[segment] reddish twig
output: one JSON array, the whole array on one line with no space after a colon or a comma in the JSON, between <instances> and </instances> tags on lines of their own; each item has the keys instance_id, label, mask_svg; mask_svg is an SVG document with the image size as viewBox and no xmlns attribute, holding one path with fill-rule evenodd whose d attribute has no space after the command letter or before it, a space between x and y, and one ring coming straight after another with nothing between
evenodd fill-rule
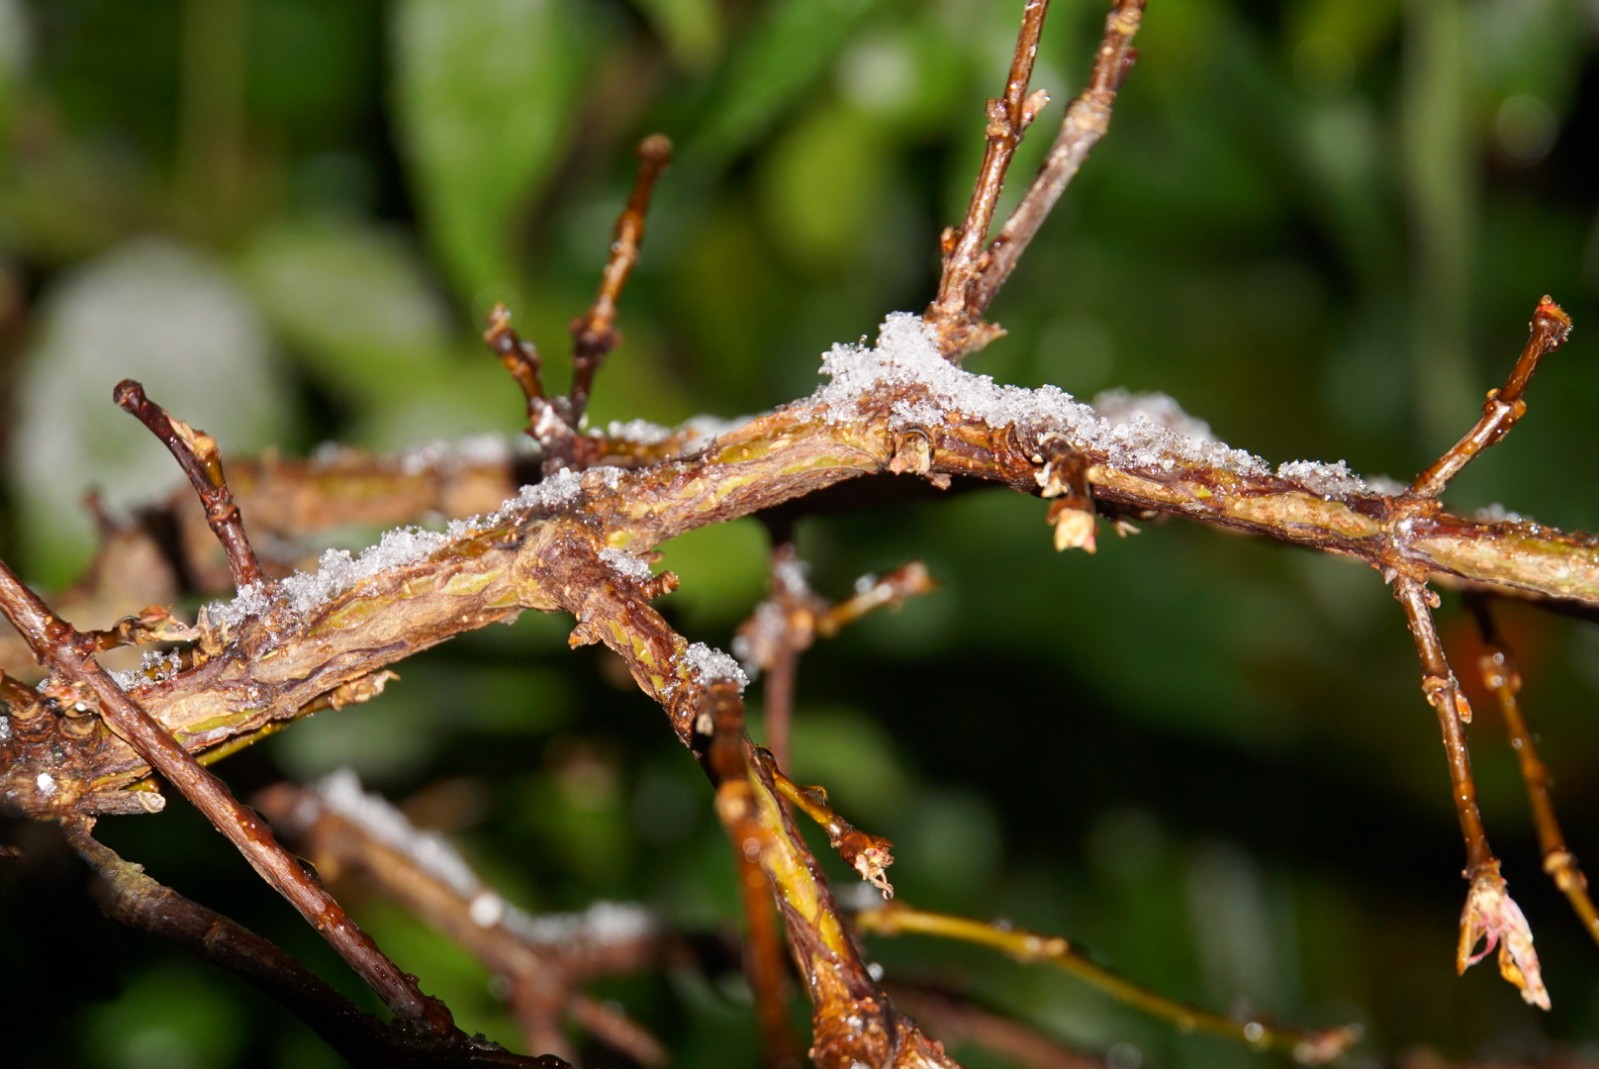
<instances>
[{"instance_id":1,"label":"reddish twig","mask_svg":"<svg viewBox=\"0 0 1599 1069\"><path fill-rule=\"evenodd\" d=\"M1523 395L1542 357L1556 348L1568 337L1572 327L1571 319L1547 294L1540 301L1529 324L1529 338L1504 387L1489 392L1482 415L1472 429L1431 466L1419 476L1408 492L1410 497L1431 499L1438 497L1452 478L1483 450L1495 444L1508 433L1526 411Z\"/></svg>"},{"instance_id":2,"label":"reddish twig","mask_svg":"<svg viewBox=\"0 0 1599 1069\"><path fill-rule=\"evenodd\" d=\"M826 604L809 589L794 541L786 538L774 542L771 552L771 593L739 628L733 649L747 667L761 672L766 744L780 767L788 767L798 657L814 640L815 620Z\"/></svg>"},{"instance_id":3,"label":"reddish twig","mask_svg":"<svg viewBox=\"0 0 1599 1069\"><path fill-rule=\"evenodd\" d=\"M504 304L496 304L489 313L488 325L483 337L485 342L500 359L525 396L531 408L533 401L544 400L545 394L542 382L542 361L534 345L521 339L511 326L511 314Z\"/></svg>"},{"instance_id":4,"label":"reddish twig","mask_svg":"<svg viewBox=\"0 0 1599 1069\"><path fill-rule=\"evenodd\" d=\"M980 325L980 310L973 314L975 289L985 264L984 252L997 205L1014 154L1025 132L1049 99L1043 91L1029 95L1029 85L1049 0L1027 0L1003 96L988 101L985 149L963 224L943 234L943 267L938 293L925 315L951 346L942 350L953 359L983 346L1000 332L995 328Z\"/></svg>"},{"instance_id":5,"label":"reddish twig","mask_svg":"<svg viewBox=\"0 0 1599 1069\"><path fill-rule=\"evenodd\" d=\"M1516 752L1544 857L1544 869L1565 896L1592 938L1599 943L1599 914L1587 889L1587 879L1566 844L1553 805L1550 773L1539 754L1535 737L1519 700L1522 678L1514 657L1498 631L1489 602L1483 597L1469 597L1467 601L1477 622L1486 648L1477 662L1483 684L1494 695L1503 714L1512 749Z\"/></svg>"},{"instance_id":6,"label":"reddish twig","mask_svg":"<svg viewBox=\"0 0 1599 1069\"><path fill-rule=\"evenodd\" d=\"M1501 975L1520 990L1524 1001L1548 1010L1549 1003L1528 923L1506 889L1499 862L1488 843L1478 806L1463 725L1471 720L1470 707L1445 656L1432 615L1438 599L1421 580L1401 575L1394 579L1394 594L1403 607L1422 667L1422 690L1437 714L1447 758L1454 801L1468 856L1465 875L1471 885L1462 915L1456 963L1460 973L1497 948ZM1479 943L1486 943L1481 953L1475 950Z\"/></svg>"},{"instance_id":7,"label":"reddish twig","mask_svg":"<svg viewBox=\"0 0 1599 1069\"><path fill-rule=\"evenodd\" d=\"M168 415L161 407L147 397L141 384L128 378L116 386L113 396L119 406L140 420L169 450L182 468L200 498L208 522L227 554L236 586L241 588L259 582L262 575L258 560L245 532L240 512L228 489L217 444L212 436Z\"/></svg>"},{"instance_id":8,"label":"reddish twig","mask_svg":"<svg viewBox=\"0 0 1599 1069\"><path fill-rule=\"evenodd\" d=\"M1341 1055L1360 1035L1354 1025L1322 1030L1305 1030L1274 1025L1259 1019L1240 1019L1202 1010L1146 989L1091 961L1063 938L1043 936L1012 926L911 908L898 903L887 903L856 913L854 922L863 932L891 936L907 933L923 934L991 947L1023 962L1043 962L1073 975L1124 1003L1169 1022L1186 1031L1199 1030L1230 1038L1258 1048L1288 1051L1300 1064L1323 1064Z\"/></svg>"},{"instance_id":9,"label":"reddish twig","mask_svg":"<svg viewBox=\"0 0 1599 1069\"><path fill-rule=\"evenodd\" d=\"M637 149L639 167L632 192L616 223L609 259L603 271L599 291L588 312L572 322L574 375L567 401L566 419L573 428L580 427L585 413L595 373L620 338L614 324L617 301L638 258L645 230L645 221L654 185L671 161L672 143L662 134L652 134L641 142Z\"/></svg>"},{"instance_id":10,"label":"reddish twig","mask_svg":"<svg viewBox=\"0 0 1599 1069\"><path fill-rule=\"evenodd\" d=\"M559 451L559 445L575 436L574 424L569 422L555 401L546 396L541 379L542 363L536 348L531 342L523 341L511 325L511 315L503 304L496 304L489 315L484 341L501 361L521 389L526 400L527 423L526 434L544 447L547 455Z\"/></svg>"},{"instance_id":11,"label":"reddish twig","mask_svg":"<svg viewBox=\"0 0 1599 1069\"><path fill-rule=\"evenodd\" d=\"M980 255L960 241L949 248L939 294L925 315L938 334L941 352L955 362L997 337L1001 330L981 319L1092 148L1107 131L1116 94L1136 55L1130 44L1139 27L1146 0L1115 0L1087 87L1068 108L1061 127L1041 169L988 248ZM972 202L997 196L1003 173L991 180L988 167L997 136L1002 144L1011 134L1008 115L997 131L994 111L990 110L990 145ZM1018 59L1029 30L1025 14L1022 35L1018 45ZM1022 108L1021 115L1030 123L1037 109ZM986 240L986 224L978 241Z\"/></svg>"},{"instance_id":12,"label":"reddish twig","mask_svg":"<svg viewBox=\"0 0 1599 1069\"><path fill-rule=\"evenodd\" d=\"M992 244L989 257L973 293L972 314L981 317L1010 276L1019 259L1098 140L1107 132L1117 91L1137 56L1130 45L1140 25L1146 0L1116 0L1105 24L1105 30L1087 86L1069 107L1042 168Z\"/></svg>"},{"instance_id":13,"label":"reddish twig","mask_svg":"<svg viewBox=\"0 0 1599 1069\"><path fill-rule=\"evenodd\" d=\"M92 644L57 616L0 561L0 608L40 660L69 684L92 694L108 727L127 742L211 821L263 878L299 911L401 1018L418 1023L427 1032L440 1036L454 1029L450 1014L443 1004L421 993L412 978L399 969L277 842L267 825L250 809L240 804L221 781L202 767L165 728L124 692L94 659Z\"/></svg>"}]
</instances>

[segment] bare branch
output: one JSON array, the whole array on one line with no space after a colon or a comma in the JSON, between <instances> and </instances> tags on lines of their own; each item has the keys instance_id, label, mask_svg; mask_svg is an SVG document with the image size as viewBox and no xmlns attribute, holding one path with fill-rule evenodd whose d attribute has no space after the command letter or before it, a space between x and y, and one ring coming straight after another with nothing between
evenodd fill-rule
<instances>
[{"instance_id":1,"label":"bare branch","mask_svg":"<svg viewBox=\"0 0 1599 1069\"><path fill-rule=\"evenodd\" d=\"M660 926L641 907L600 903L586 916L529 916L479 880L465 859L440 835L415 828L399 810L363 790L353 772L346 770L329 776L312 790L279 783L256 799L266 817L297 841L323 874L360 872L387 897L461 946L505 982L530 1049L575 1058L561 1024L567 1015L582 1019L596 1039L649 1065L659 1063L660 1045L644 1028L616 1011L606 1011L583 997L578 985L593 977L625 974L658 964L666 946Z\"/></svg>"},{"instance_id":2,"label":"bare branch","mask_svg":"<svg viewBox=\"0 0 1599 1069\"><path fill-rule=\"evenodd\" d=\"M670 162L673 144L663 134L652 134L641 142L637 149L639 168L631 195L616 224L610 254L596 298L587 314L572 321L574 375L567 402L567 420L572 427L580 427L586 410L594 376L605 357L618 343L619 335L614 326L617 300L638 258L645 231L645 220L654 186Z\"/></svg>"},{"instance_id":3,"label":"bare branch","mask_svg":"<svg viewBox=\"0 0 1599 1069\"><path fill-rule=\"evenodd\" d=\"M1043 962L1079 978L1120 1001L1187 1030L1200 1030L1230 1038L1254 1047L1287 1051L1301 1064L1324 1064L1338 1057L1359 1038L1359 1029L1353 1026L1321 1030L1307 1030L1277 1026L1259 1018L1239 1019L1201 1010L1143 988L1088 960L1064 938L1043 936L1010 926L916 909L897 903L887 903L855 913L854 922L863 932L888 936L913 933L977 944L999 950L1022 962Z\"/></svg>"},{"instance_id":4,"label":"bare branch","mask_svg":"<svg viewBox=\"0 0 1599 1069\"><path fill-rule=\"evenodd\" d=\"M704 761L716 787L715 809L733 845L741 899L748 930L746 949L746 970L754 996L763 1045L763 1062L772 1069L798 1069L801 1050L789 1026L786 1005L787 975L772 897L784 894L782 886L770 884L760 859L774 846L775 829L762 822L755 798L756 784L752 782L742 700L735 682L728 679L711 680L703 693L697 722L708 720L711 730Z\"/></svg>"},{"instance_id":5,"label":"bare branch","mask_svg":"<svg viewBox=\"0 0 1599 1069\"><path fill-rule=\"evenodd\" d=\"M560 1069L567 1063L547 1057L524 1059L480 1038L468 1038L456 1029L439 1036L386 1023L360 1009L276 945L227 918L162 885L91 837L87 827L68 825L68 839L96 874L95 892L101 908L111 919L170 941L202 959L242 977L294 1013L352 1064L380 1064L397 1067L500 1066L530 1069Z\"/></svg>"},{"instance_id":6,"label":"bare branch","mask_svg":"<svg viewBox=\"0 0 1599 1069\"><path fill-rule=\"evenodd\" d=\"M1135 57L1130 44L1138 28L1146 0L1114 0L1088 86L1070 106L1042 168L991 244L983 250L1003 180L1020 137L1047 101L1042 94L1024 95L1044 14L1039 0L1031 0L1026 8L1005 99L990 101L987 147L965 223L957 231L946 233L944 269L938 296L925 313L937 336L940 350L954 363L1003 334L1001 328L983 321L984 314L1013 271L1019 259L1094 145L1107 131L1116 94Z\"/></svg>"},{"instance_id":7,"label":"bare branch","mask_svg":"<svg viewBox=\"0 0 1599 1069\"><path fill-rule=\"evenodd\" d=\"M1530 929L1500 874L1500 863L1489 846L1476 801L1476 792L1463 725L1471 721L1471 709L1445 656L1431 613L1438 600L1421 582L1407 575L1394 579L1394 592L1405 612L1422 667L1422 690L1437 714L1449 767L1453 799L1465 842L1467 858L1465 875L1471 885L1462 917L1456 963L1460 973L1498 947L1500 974L1521 991L1524 1001L1549 1010L1550 998L1544 987ZM1482 953L1474 952L1478 942L1487 941Z\"/></svg>"},{"instance_id":8,"label":"bare branch","mask_svg":"<svg viewBox=\"0 0 1599 1069\"><path fill-rule=\"evenodd\" d=\"M1042 28L1048 11L1048 0L1027 0L1003 97L987 101L986 148L963 223L943 235L943 268L938 293L925 314L945 338L944 352L953 360L982 347L1002 332L998 328L980 323L981 309L974 310L974 289L984 267L984 250L1005 178L1024 132L1048 101L1046 93L1030 95L1028 90Z\"/></svg>"},{"instance_id":9,"label":"bare branch","mask_svg":"<svg viewBox=\"0 0 1599 1069\"><path fill-rule=\"evenodd\" d=\"M1489 392L1482 416L1469 432L1436 462L1418 477L1409 492L1417 498L1437 498L1452 478L1483 450L1495 444L1506 435L1526 411L1526 404L1522 397L1541 358L1556 348L1569 336L1573 324L1568 315L1546 294L1536 308L1529 326L1529 338L1504 387Z\"/></svg>"},{"instance_id":10,"label":"bare branch","mask_svg":"<svg viewBox=\"0 0 1599 1069\"><path fill-rule=\"evenodd\" d=\"M535 346L531 342L523 341L511 326L511 314L504 304L496 304L490 311L483 339L493 352L499 357L509 373L522 390L531 410L534 402L545 400L545 394L542 382L542 361Z\"/></svg>"},{"instance_id":11,"label":"bare branch","mask_svg":"<svg viewBox=\"0 0 1599 1069\"><path fill-rule=\"evenodd\" d=\"M57 616L0 561L0 608L40 659L69 683L92 695L107 725L182 793L234 845L263 879L291 903L403 1020L415 1022L430 1034L443 1035L454 1029L450 1014L443 1004L420 993L414 979L399 969L277 842L267 825L252 811L235 800L226 786L194 760L163 725L130 698L93 658L90 643ZM46 794L59 793L58 806L73 802L69 791L58 785Z\"/></svg>"},{"instance_id":12,"label":"bare branch","mask_svg":"<svg viewBox=\"0 0 1599 1069\"><path fill-rule=\"evenodd\" d=\"M1568 848L1554 810L1549 771L1538 752L1536 737L1520 704L1521 675L1511 650L1498 631L1489 602L1483 597L1471 597L1466 601L1477 621L1486 649L1477 661L1483 685L1495 696L1504 719L1511 746L1517 755L1544 858L1544 869L1567 899L1592 938L1599 943L1599 914L1587 889L1587 879Z\"/></svg>"},{"instance_id":13,"label":"bare branch","mask_svg":"<svg viewBox=\"0 0 1599 1069\"><path fill-rule=\"evenodd\" d=\"M887 839L861 830L842 817L830 806L826 790L818 786L799 786L778 770L769 753L758 751L758 756L768 768L780 794L824 830L828 836L830 845L863 879L882 892L884 898L893 898L894 890L886 875L886 869L893 864L892 845Z\"/></svg>"},{"instance_id":14,"label":"bare branch","mask_svg":"<svg viewBox=\"0 0 1599 1069\"><path fill-rule=\"evenodd\" d=\"M236 586L241 588L261 581L262 572L244 529L240 512L228 489L215 439L203 431L197 431L181 420L172 419L159 405L148 399L140 383L128 379L118 383L113 395L117 404L137 418L163 442L183 469L201 500L208 522L227 553Z\"/></svg>"},{"instance_id":15,"label":"bare branch","mask_svg":"<svg viewBox=\"0 0 1599 1069\"><path fill-rule=\"evenodd\" d=\"M1087 88L1071 103L1043 166L993 242L986 265L972 295L968 310L973 317L981 317L1008 279L1022 255L1093 147L1108 129L1116 94L1137 55L1130 45L1141 23L1145 0L1114 0Z\"/></svg>"}]
</instances>

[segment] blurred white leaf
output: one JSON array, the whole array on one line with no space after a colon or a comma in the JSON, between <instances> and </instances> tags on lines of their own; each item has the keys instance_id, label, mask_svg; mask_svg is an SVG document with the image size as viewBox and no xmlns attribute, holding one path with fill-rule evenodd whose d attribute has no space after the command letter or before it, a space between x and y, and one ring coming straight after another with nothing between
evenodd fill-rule
<instances>
[{"instance_id":1,"label":"blurred white leaf","mask_svg":"<svg viewBox=\"0 0 1599 1069\"><path fill-rule=\"evenodd\" d=\"M275 440L285 422L286 402L262 323L222 268L189 249L166 240L137 239L62 277L42 301L38 343L26 357L15 406L18 416L10 459L10 474L17 493L22 538L30 550L30 574L46 577L74 571L93 542L93 526L81 503L86 488L99 486L108 505L120 507L150 499L184 480L167 450L134 418L121 412L112 401L112 389L122 378L137 378L169 412L215 434L225 457L250 454Z\"/></svg>"}]
</instances>

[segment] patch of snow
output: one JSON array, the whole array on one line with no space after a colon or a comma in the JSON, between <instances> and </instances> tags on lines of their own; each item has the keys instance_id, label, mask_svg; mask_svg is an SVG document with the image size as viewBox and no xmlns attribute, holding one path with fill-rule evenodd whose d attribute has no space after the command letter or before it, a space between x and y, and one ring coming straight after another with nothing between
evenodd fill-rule
<instances>
[{"instance_id":1,"label":"patch of snow","mask_svg":"<svg viewBox=\"0 0 1599 1069\"><path fill-rule=\"evenodd\" d=\"M725 652L696 641L685 651L684 660L691 673L703 683L719 680L730 680L736 683L741 692L749 685L749 678L734 657Z\"/></svg>"},{"instance_id":2,"label":"patch of snow","mask_svg":"<svg viewBox=\"0 0 1599 1069\"><path fill-rule=\"evenodd\" d=\"M671 437L674 431L670 428L642 419L635 419L624 422L612 420L605 429L605 436L610 439L627 441L645 445L657 444Z\"/></svg>"},{"instance_id":3,"label":"patch of snow","mask_svg":"<svg viewBox=\"0 0 1599 1069\"><path fill-rule=\"evenodd\" d=\"M350 768L342 768L321 779L313 788L315 801L323 810L356 825L380 843L405 854L423 871L446 885L464 898L473 899L482 889L481 882L454 847L438 834L417 829L399 810L379 796L364 791L357 774ZM298 812L296 817L309 823L316 815L315 808Z\"/></svg>"},{"instance_id":4,"label":"patch of snow","mask_svg":"<svg viewBox=\"0 0 1599 1069\"><path fill-rule=\"evenodd\" d=\"M823 406L830 422L847 422L857 418L862 395L888 387L910 387L910 396L898 398L889 412L894 428L938 425L949 410L1001 427L1012 424L1034 434L1057 433L1079 448L1103 453L1108 463L1121 469L1171 471L1181 464L1194 464L1244 475L1265 475L1271 471L1262 458L1213 440L1202 423L1183 414L1174 402L1151 395L1109 395L1128 412L1125 420L1112 419L1048 384L1035 390L997 384L988 376L970 373L944 360L921 317L907 313L893 313L884 320L876 346L838 344L823 355L822 372L833 380L816 391L810 400Z\"/></svg>"},{"instance_id":5,"label":"patch of snow","mask_svg":"<svg viewBox=\"0 0 1599 1069\"><path fill-rule=\"evenodd\" d=\"M176 676L182 670L182 661L178 652L165 653L154 650L145 650L142 655L140 666L135 669L117 670L110 673L115 683L123 690L153 682L163 682Z\"/></svg>"},{"instance_id":6,"label":"patch of snow","mask_svg":"<svg viewBox=\"0 0 1599 1069\"><path fill-rule=\"evenodd\" d=\"M484 885L457 850L441 835L416 828L402 812L380 797L364 791L356 772L345 767L323 778L307 793L295 817L308 825L324 811L354 823L381 844L407 855L423 872L445 884L466 902L468 917L481 928L498 928L527 942L549 947L565 947L580 939L590 945L608 945L633 941L649 936L655 928L654 915L640 906L599 901L581 913L531 915L505 900L500 894Z\"/></svg>"},{"instance_id":7,"label":"patch of snow","mask_svg":"<svg viewBox=\"0 0 1599 1069\"><path fill-rule=\"evenodd\" d=\"M1370 488L1364 479L1350 470L1343 460L1332 463L1304 460L1280 463L1276 472L1278 477L1302 485L1308 490L1329 500L1368 492Z\"/></svg>"},{"instance_id":8,"label":"patch of snow","mask_svg":"<svg viewBox=\"0 0 1599 1069\"><path fill-rule=\"evenodd\" d=\"M599 559L611 569L624 577L640 582L647 582L654 576L649 563L642 558L624 550L612 548L606 548L599 551Z\"/></svg>"},{"instance_id":9,"label":"patch of snow","mask_svg":"<svg viewBox=\"0 0 1599 1069\"><path fill-rule=\"evenodd\" d=\"M1475 511L1473 518L1482 523L1518 523L1525 522L1525 517L1521 514L1507 509L1501 503L1494 503Z\"/></svg>"},{"instance_id":10,"label":"patch of snow","mask_svg":"<svg viewBox=\"0 0 1599 1069\"><path fill-rule=\"evenodd\" d=\"M760 603L756 608L750 625L735 635L732 644L732 653L739 661L749 679L758 679L762 663L783 643L790 625L787 614L777 602L769 599Z\"/></svg>"},{"instance_id":11,"label":"patch of snow","mask_svg":"<svg viewBox=\"0 0 1599 1069\"><path fill-rule=\"evenodd\" d=\"M469 917L477 927L486 928L495 926L505 917L507 904L496 892L486 890L478 893L470 902L468 908Z\"/></svg>"},{"instance_id":12,"label":"patch of snow","mask_svg":"<svg viewBox=\"0 0 1599 1069\"><path fill-rule=\"evenodd\" d=\"M408 527L384 532L379 543L355 555L344 549L329 549L322 554L316 571L311 573L297 572L278 583L278 590L295 613L303 615L313 611L333 597L350 589L363 580L388 569L422 560L449 541L445 534Z\"/></svg>"},{"instance_id":13,"label":"patch of snow","mask_svg":"<svg viewBox=\"0 0 1599 1069\"><path fill-rule=\"evenodd\" d=\"M1402 482L1386 475L1366 476L1366 481L1372 493L1384 496L1396 496L1403 493L1409 488L1409 484Z\"/></svg>"},{"instance_id":14,"label":"patch of snow","mask_svg":"<svg viewBox=\"0 0 1599 1069\"><path fill-rule=\"evenodd\" d=\"M697 415L683 423L683 430L693 437L710 440L718 438L748 424L756 416L744 416L727 419L706 415Z\"/></svg>"},{"instance_id":15,"label":"patch of snow","mask_svg":"<svg viewBox=\"0 0 1599 1069\"><path fill-rule=\"evenodd\" d=\"M568 947L575 943L584 943L594 947L627 943L648 937L655 929L654 917L649 911L638 905L600 901L593 904L580 913L553 913L534 916L514 910L505 917L504 928L533 944L552 947Z\"/></svg>"},{"instance_id":16,"label":"patch of snow","mask_svg":"<svg viewBox=\"0 0 1599 1069\"><path fill-rule=\"evenodd\" d=\"M0 743L6 742L11 738L12 734L11 720L9 715L0 714Z\"/></svg>"},{"instance_id":17,"label":"patch of snow","mask_svg":"<svg viewBox=\"0 0 1599 1069\"><path fill-rule=\"evenodd\" d=\"M773 570L774 588L794 594L803 593L809 589L807 579L809 568L808 563L794 556L783 555L775 564Z\"/></svg>"},{"instance_id":18,"label":"patch of snow","mask_svg":"<svg viewBox=\"0 0 1599 1069\"><path fill-rule=\"evenodd\" d=\"M659 444L675 435L681 435L687 443L711 440L747 424L752 417L742 417L727 419L706 415L697 415L687 420L677 428L672 428L641 419L626 421L613 421L607 425L605 432L607 438L632 442L643 445Z\"/></svg>"},{"instance_id":19,"label":"patch of snow","mask_svg":"<svg viewBox=\"0 0 1599 1069\"><path fill-rule=\"evenodd\" d=\"M1121 387L1098 393L1091 405L1102 418L1117 424L1129 423L1142 417L1177 434L1205 441L1216 441L1208 424L1186 413L1172 397L1158 392L1131 392Z\"/></svg>"},{"instance_id":20,"label":"patch of snow","mask_svg":"<svg viewBox=\"0 0 1599 1069\"><path fill-rule=\"evenodd\" d=\"M529 510L558 508L575 500L582 491L585 477L614 488L625 473L625 468L597 467L581 473L565 469L536 484L522 487L517 496L506 501L493 513L452 521L443 533L408 526L384 532L378 544L353 555L346 549L329 549L322 554L315 572L297 572L278 582L268 580L244 586L230 602L213 602L204 610L212 626L236 626L248 617L263 615L280 605L302 617L365 580L393 568L421 561L444 548L453 540L470 536L512 520Z\"/></svg>"},{"instance_id":21,"label":"patch of snow","mask_svg":"<svg viewBox=\"0 0 1599 1069\"><path fill-rule=\"evenodd\" d=\"M483 434L468 437L456 442L435 441L411 448L399 454L396 459L402 471L407 474L417 474L439 468L460 465L487 465L507 462L512 454L512 445L506 438L497 435Z\"/></svg>"}]
</instances>

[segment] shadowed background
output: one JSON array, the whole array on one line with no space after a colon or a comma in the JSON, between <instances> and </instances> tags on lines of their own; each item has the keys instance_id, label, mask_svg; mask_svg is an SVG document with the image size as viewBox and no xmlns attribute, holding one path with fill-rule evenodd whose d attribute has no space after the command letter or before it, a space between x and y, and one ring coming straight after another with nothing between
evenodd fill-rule
<instances>
[{"instance_id":1,"label":"shadowed background","mask_svg":"<svg viewBox=\"0 0 1599 1069\"><path fill-rule=\"evenodd\" d=\"M678 144L620 318L625 342L599 375L590 419L735 417L809 393L822 350L932 296L938 229L959 219L982 146L982 100L1002 88L1021 3L897 0L546 0L0 0L0 383L4 557L47 588L76 575L93 543L80 495L92 484L120 509L178 481L168 454L109 402L112 384L129 375L236 456L336 441L381 450L520 428L521 396L477 339L487 309L504 301L563 385L568 321L589 302L641 136L659 129ZM944 588L814 649L800 664L795 778L825 783L844 814L897 842L894 882L907 901L1068 935L1132 978L1208 1007L1368 1028L1353 1065L1424 1046L1451 1058L1542 1058L1553 1046L1593 1050L1599 1016L1598 953L1545 878L1501 720L1479 695L1474 754L1489 831L1539 941L1555 1011L1537 1015L1485 966L1453 979L1462 854L1434 726L1399 610L1376 576L1351 565L1182 525L1157 524L1092 556L1054 554L1039 502L998 492L801 523L799 541L819 592L842 597L858 575L922 557ZM1451 485L1447 503L1466 512L1495 503L1566 529L1599 527L1599 422L1599 9L1589 0L1155 1L1110 130L992 311L1011 334L969 364L1006 382L1056 384L1084 398L1113 386L1169 392L1225 440L1277 462L1306 456L1407 479L1456 439L1510 368L1539 295L1551 292L1578 326L1531 387L1527 420ZM531 618L427 653L373 704L323 715L221 766L240 791L351 765L388 797L441 796L481 870L530 911L637 898L687 926L737 922L732 866L702 778L655 710L595 651L566 652L564 620ZM311 1034L228 976L99 919L70 865L0 863L0 992L9 1064L125 1068L335 1064ZM968 989L1125 1069L1249 1065L1255 1056L1119 1009L1069 979L957 947L899 942L867 947L889 971ZM1590 625L1506 610L1573 850L1599 867L1599 640ZM154 876L280 940L352 992L351 977L184 805L161 816L103 823L106 839ZM684 1067L754 1065L754 1024L741 986L677 972L604 987L664 1037ZM722 647L765 588L765 533L745 520L665 547L684 586L662 604L685 635ZM510 1042L516 1030L472 961L382 903L353 896L354 913L467 1027ZM1089 65L1103 6L1057 0L1034 80L1056 98L1016 169L1027 176ZM1446 596L1441 622L1461 675L1472 676L1471 623Z\"/></svg>"}]
</instances>

